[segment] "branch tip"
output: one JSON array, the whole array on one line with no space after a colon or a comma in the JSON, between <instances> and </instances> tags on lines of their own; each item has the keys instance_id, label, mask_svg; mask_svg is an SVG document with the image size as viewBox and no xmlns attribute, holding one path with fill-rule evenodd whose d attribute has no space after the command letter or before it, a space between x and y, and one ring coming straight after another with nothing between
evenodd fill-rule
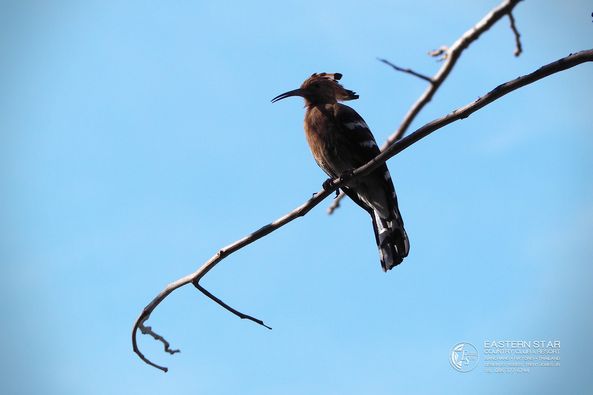
<instances>
[{"instance_id":1,"label":"branch tip","mask_svg":"<svg viewBox=\"0 0 593 395\"><path fill-rule=\"evenodd\" d=\"M514 17L511 11L510 10L508 14L510 22L510 27L514 35L515 39L515 45L514 56L516 57L520 56L523 51L522 46L521 40L520 38L521 36L516 26L515 18Z\"/></svg>"},{"instance_id":2,"label":"branch tip","mask_svg":"<svg viewBox=\"0 0 593 395\"><path fill-rule=\"evenodd\" d=\"M133 328L132 333L132 340L133 350L138 356L141 360L150 366L152 366L166 373L168 372L168 368L164 366L159 365L153 362L144 356L144 355L140 350L137 343L137 331L139 328L144 335L145 333L146 327L142 324L147 320L150 313L146 313L146 307L141 315L136 321Z\"/></svg>"},{"instance_id":3,"label":"branch tip","mask_svg":"<svg viewBox=\"0 0 593 395\"><path fill-rule=\"evenodd\" d=\"M233 308L211 293L199 284L199 280L192 281L192 283L196 288L206 296L225 309L233 314L237 316L241 319L249 320L267 328L267 329L272 330L272 328L266 324L261 320L252 316L245 314Z\"/></svg>"},{"instance_id":4,"label":"branch tip","mask_svg":"<svg viewBox=\"0 0 593 395\"><path fill-rule=\"evenodd\" d=\"M449 55L449 47L444 45L442 46L427 53L427 54L432 57L437 58L438 61L442 61L447 59Z\"/></svg>"},{"instance_id":5,"label":"branch tip","mask_svg":"<svg viewBox=\"0 0 593 395\"><path fill-rule=\"evenodd\" d=\"M417 72L409 68L403 68L396 65L385 59L379 58L376 59L379 60L379 61L393 68L394 70L409 74L416 77L426 81L432 84L434 82L432 78L425 75Z\"/></svg>"}]
</instances>

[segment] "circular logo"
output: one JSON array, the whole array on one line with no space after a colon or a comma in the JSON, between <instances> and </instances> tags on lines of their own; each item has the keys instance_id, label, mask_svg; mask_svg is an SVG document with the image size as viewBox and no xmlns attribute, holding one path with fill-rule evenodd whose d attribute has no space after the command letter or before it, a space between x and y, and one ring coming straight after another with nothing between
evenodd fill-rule
<instances>
[{"instance_id":1,"label":"circular logo","mask_svg":"<svg viewBox=\"0 0 593 395\"><path fill-rule=\"evenodd\" d=\"M453 368L458 371L463 373L468 372L472 370L477 366L479 357L478 352L476 348L473 344L465 342L460 342L453 346L450 355L450 363Z\"/></svg>"}]
</instances>

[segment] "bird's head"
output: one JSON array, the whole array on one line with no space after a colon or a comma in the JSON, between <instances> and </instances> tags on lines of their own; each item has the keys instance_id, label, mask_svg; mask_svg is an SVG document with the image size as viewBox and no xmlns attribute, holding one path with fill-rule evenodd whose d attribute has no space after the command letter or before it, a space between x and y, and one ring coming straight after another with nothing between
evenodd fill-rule
<instances>
[{"instance_id":1,"label":"bird's head","mask_svg":"<svg viewBox=\"0 0 593 395\"><path fill-rule=\"evenodd\" d=\"M309 78L304 81L299 89L289 91L275 97L271 102L275 102L293 96L299 96L305 99L306 105L331 104L342 101L358 99L359 96L354 92L346 89L336 81L341 80L342 74L338 73L314 73Z\"/></svg>"}]
</instances>

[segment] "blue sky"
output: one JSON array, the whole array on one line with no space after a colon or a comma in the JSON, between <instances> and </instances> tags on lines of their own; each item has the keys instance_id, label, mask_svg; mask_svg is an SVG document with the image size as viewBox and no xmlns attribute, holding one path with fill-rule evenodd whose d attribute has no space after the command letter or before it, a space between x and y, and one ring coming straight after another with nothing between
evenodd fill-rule
<instances>
[{"instance_id":1,"label":"blue sky","mask_svg":"<svg viewBox=\"0 0 593 395\"><path fill-rule=\"evenodd\" d=\"M131 351L130 329L140 310L168 283L194 270L217 250L296 207L320 187L325 178L312 159L302 132L303 107L297 98L272 105L269 99L298 85L313 72L342 72L344 85L361 95L352 105L366 120L380 142L391 134L426 83L393 71L376 60L377 56L430 75L440 67L425 52L455 40L499 1L451 1L444 4L420 0L413 2L394 1L257 2L240 4L191 1L110 1L2 2L0 14L0 142L0 276L3 352L0 361L0 392L7 394L104 394L108 393L247 394L544 393L581 393L593 386L588 367L591 355L592 249L589 236L593 231L592 133L593 74L589 63L531 85L428 137L389 161L411 243L411 254L397 269L382 274L369 218L349 201L331 218L324 213L329 200L304 217L225 260L206 277L202 285L235 307L265 320L272 332L234 317L189 287L179 290L161 305L149 322L183 352L169 357L153 339L139 339L146 355L171 369L166 375L142 363ZM524 1L514 12L526 52L517 59L507 19L500 22L465 53L450 77L412 127L417 127L474 99L496 85L592 44L591 2ZM465 340L480 348L485 340L561 340L561 367L535 369L527 374L488 374L480 368L462 375L451 368L448 359L452 345Z\"/></svg>"}]
</instances>

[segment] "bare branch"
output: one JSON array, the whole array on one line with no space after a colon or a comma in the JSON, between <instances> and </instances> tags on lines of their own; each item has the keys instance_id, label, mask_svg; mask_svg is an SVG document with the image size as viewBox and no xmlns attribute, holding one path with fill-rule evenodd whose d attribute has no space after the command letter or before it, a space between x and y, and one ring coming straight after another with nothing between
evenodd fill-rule
<instances>
[{"instance_id":1,"label":"bare branch","mask_svg":"<svg viewBox=\"0 0 593 395\"><path fill-rule=\"evenodd\" d=\"M385 59L379 58L378 59L379 61L384 63L388 65L397 71L404 72L424 80L430 83L434 83L433 82L431 78L420 73L416 72L409 68L402 68L396 65Z\"/></svg>"},{"instance_id":2,"label":"bare branch","mask_svg":"<svg viewBox=\"0 0 593 395\"><path fill-rule=\"evenodd\" d=\"M271 330L272 328L267 325L261 320L251 316L243 313L233 308L212 294L200 285L198 281L194 281L193 284L196 288L209 298L233 314L237 316L242 319L250 320Z\"/></svg>"},{"instance_id":3,"label":"bare branch","mask_svg":"<svg viewBox=\"0 0 593 395\"><path fill-rule=\"evenodd\" d=\"M512 13L513 12L509 12L510 27L514 35L515 39L516 47L514 52L514 56L519 57L522 52L522 46L521 42L520 37L521 36L517 29L514 17Z\"/></svg>"},{"instance_id":4,"label":"bare branch","mask_svg":"<svg viewBox=\"0 0 593 395\"><path fill-rule=\"evenodd\" d=\"M470 44L477 40L481 34L488 30L498 21L507 14L511 19L511 29L514 25L511 13L513 9L521 0L505 0L498 6L491 11L475 25L463 34L451 47L443 46L428 53L430 56L437 57L444 61L441 67L433 77L429 78L431 83L424 92L410 108L397 129L386 141L381 148L383 150L403 136L413 121L422 109L429 103L436 92L440 87L451 71L464 50L468 48ZM327 210L330 216L339 206L341 200L345 195L342 191L339 196L331 203ZM516 50L514 55L518 56ZM517 32L516 39L518 40Z\"/></svg>"},{"instance_id":5,"label":"bare branch","mask_svg":"<svg viewBox=\"0 0 593 395\"><path fill-rule=\"evenodd\" d=\"M368 174L392 157L435 131L454 122L468 117L475 112L513 91L553 74L570 68L585 62L593 62L593 48L573 54L541 67L533 72L500 85L475 101L455 110L447 115L432 121L426 124L408 136L391 145L372 160L353 171L351 177L347 180L339 178L327 183L327 188L320 191L307 201L289 213L235 242L221 249L196 271L170 284L146 306L134 324L132 336L133 351L145 362L166 372L167 368L158 365L149 360L142 354L137 346L137 330L142 328L145 322L154 310L167 296L180 287L192 283L197 283L217 264L229 255L282 227L297 218L306 215L310 210L351 179Z\"/></svg>"}]
</instances>

